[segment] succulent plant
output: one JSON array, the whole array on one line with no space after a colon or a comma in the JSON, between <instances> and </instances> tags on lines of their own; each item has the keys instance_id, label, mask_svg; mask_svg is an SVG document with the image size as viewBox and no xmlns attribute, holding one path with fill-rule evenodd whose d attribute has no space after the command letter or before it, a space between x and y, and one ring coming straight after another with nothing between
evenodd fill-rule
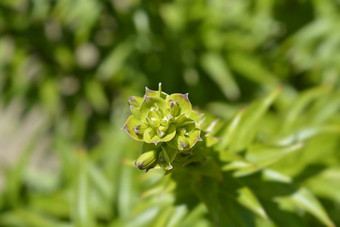
<instances>
[{"instance_id":1,"label":"succulent plant","mask_svg":"<svg viewBox=\"0 0 340 227\"><path fill-rule=\"evenodd\" d=\"M172 169L171 163L174 159L177 153L192 149L197 142L201 140L200 133L201 135L200 122L201 116L197 111L193 110L187 94L176 93L169 95L162 91L161 86L161 82L157 91L146 88L145 97L132 96L128 101L132 115L127 120L123 128L133 139L144 142L142 154L135 163L138 168L147 170L158 165L167 169Z\"/></svg>"}]
</instances>

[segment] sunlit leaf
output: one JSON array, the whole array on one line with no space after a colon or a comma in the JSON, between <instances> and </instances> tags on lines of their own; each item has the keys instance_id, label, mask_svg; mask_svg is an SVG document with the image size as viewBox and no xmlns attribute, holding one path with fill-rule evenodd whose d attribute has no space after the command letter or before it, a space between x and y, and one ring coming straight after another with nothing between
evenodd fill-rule
<instances>
[{"instance_id":1,"label":"sunlit leaf","mask_svg":"<svg viewBox=\"0 0 340 227\"><path fill-rule=\"evenodd\" d=\"M239 194L237 198L238 202L242 204L244 206L248 208L261 217L267 220L268 220L268 217L264 209L252 191L247 187L243 187L238 190L238 192Z\"/></svg>"},{"instance_id":2,"label":"sunlit leaf","mask_svg":"<svg viewBox=\"0 0 340 227\"><path fill-rule=\"evenodd\" d=\"M301 188L292 195L288 197L281 198L277 198L278 203L279 202L287 202L292 205L304 210L308 212L314 216L327 226L333 227L335 226L333 222L330 219L325 210L317 199L311 192L304 188Z\"/></svg>"}]
</instances>

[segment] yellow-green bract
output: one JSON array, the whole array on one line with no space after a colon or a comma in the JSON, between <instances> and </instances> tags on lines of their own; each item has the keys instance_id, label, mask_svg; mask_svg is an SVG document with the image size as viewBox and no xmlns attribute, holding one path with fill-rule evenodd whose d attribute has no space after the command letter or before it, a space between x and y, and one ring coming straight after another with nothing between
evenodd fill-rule
<instances>
[{"instance_id":1,"label":"yellow-green bract","mask_svg":"<svg viewBox=\"0 0 340 227\"><path fill-rule=\"evenodd\" d=\"M159 89L156 91L146 88L146 92L144 97L132 96L128 101L132 115L127 120L123 128L133 139L144 142L157 149L157 154L160 153L159 164L163 162L167 163L165 168L169 169L173 167L170 164L173 158L168 158L174 156L175 156L173 150L179 151L179 152L191 149L197 142L201 140L200 120L201 116L198 112L192 110L192 106L188 98L188 94L183 94L177 93L169 95L161 90L161 84L159 84ZM154 165L144 167L141 163L146 160L138 160L137 167L143 169L148 169L153 167ZM167 153L172 153L171 156Z\"/></svg>"}]
</instances>

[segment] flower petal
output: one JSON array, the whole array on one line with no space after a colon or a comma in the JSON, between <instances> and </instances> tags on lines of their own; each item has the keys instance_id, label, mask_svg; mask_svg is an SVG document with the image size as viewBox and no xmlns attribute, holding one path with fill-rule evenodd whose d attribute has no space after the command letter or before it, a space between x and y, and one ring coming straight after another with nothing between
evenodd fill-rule
<instances>
[{"instance_id":1,"label":"flower petal","mask_svg":"<svg viewBox=\"0 0 340 227\"><path fill-rule=\"evenodd\" d=\"M179 105L178 103L174 101L170 101L170 113L172 117L176 117L180 115L180 110Z\"/></svg>"},{"instance_id":2,"label":"flower petal","mask_svg":"<svg viewBox=\"0 0 340 227\"><path fill-rule=\"evenodd\" d=\"M144 99L142 97L136 96L131 96L128 101L128 103L130 106L137 107L137 108L140 107L140 106L142 103Z\"/></svg>"},{"instance_id":3,"label":"flower petal","mask_svg":"<svg viewBox=\"0 0 340 227\"><path fill-rule=\"evenodd\" d=\"M194 129L190 131L185 134L177 133L175 137L169 142L167 144L172 147L181 151L187 150L192 148L196 143L197 142L202 140L200 136L200 129L198 128L194 128Z\"/></svg>"},{"instance_id":4,"label":"flower petal","mask_svg":"<svg viewBox=\"0 0 340 227\"><path fill-rule=\"evenodd\" d=\"M162 138L155 128L149 128L145 130L143 140L147 143L152 143L156 144L160 142L165 142L169 141L174 138L174 137L176 133L176 129L174 125L170 125L166 132L163 133L165 133L163 137Z\"/></svg>"},{"instance_id":5,"label":"flower petal","mask_svg":"<svg viewBox=\"0 0 340 227\"><path fill-rule=\"evenodd\" d=\"M122 129L123 129L134 139L139 141L143 141L143 133L147 126L133 115L131 115L127 120Z\"/></svg>"},{"instance_id":6,"label":"flower petal","mask_svg":"<svg viewBox=\"0 0 340 227\"><path fill-rule=\"evenodd\" d=\"M148 113L151 109L151 108L158 109L159 109L163 111L167 109L166 106L166 102L162 99L158 97L145 97L143 102L140 107L140 115L141 119L145 119Z\"/></svg>"},{"instance_id":7,"label":"flower petal","mask_svg":"<svg viewBox=\"0 0 340 227\"><path fill-rule=\"evenodd\" d=\"M173 94L169 96L168 96L166 100L168 104L168 108L171 108L171 105L175 105L172 103L176 102L177 103L180 110L178 114L179 115L183 114L184 113L186 117L189 117L191 113L192 107L190 102L188 98L188 94L183 94L175 93L177 94Z\"/></svg>"},{"instance_id":8,"label":"flower petal","mask_svg":"<svg viewBox=\"0 0 340 227\"><path fill-rule=\"evenodd\" d=\"M140 106L144 100L142 97L135 96L131 96L128 101L128 103L130 106L130 110L133 115L138 119L140 119L139 112Z\"/></svg>"}]
</instances>

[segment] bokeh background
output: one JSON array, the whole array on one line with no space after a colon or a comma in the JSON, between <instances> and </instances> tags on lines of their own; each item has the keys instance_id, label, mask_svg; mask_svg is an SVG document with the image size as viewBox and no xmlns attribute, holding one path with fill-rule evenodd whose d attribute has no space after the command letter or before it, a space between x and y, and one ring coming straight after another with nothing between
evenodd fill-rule
<instances>
[{"instance_id":1,"label":"bokeh background","mask_svg":"<svg viewBox=\"0 0 340 227\"><path fill-rule=\"evenodd\" d=\"M140 151L140 144L132 140L121 129L129 113L127 102L130 95L144 95L145 86L155 90L161 81L165 92L189 92L190 103L221 118L228 119L241 107L282 85L288 102L306 90L320 86L340 91L340 0L208 0L145 1L139 0L0 0L0 222L0 226L164 226L176 226L180 220L183 226L210 226L203 204L193 209L182 206L172 206L174 197L161 187L145 194L145 189L159 181L167 180L162 174L144 174L132 166ZM339 207L328 203L331 216L339 222ZM153 196L163 190L163 196ZM337 110L337 124L340 118Z\"/></svg>"}]
</instances>

